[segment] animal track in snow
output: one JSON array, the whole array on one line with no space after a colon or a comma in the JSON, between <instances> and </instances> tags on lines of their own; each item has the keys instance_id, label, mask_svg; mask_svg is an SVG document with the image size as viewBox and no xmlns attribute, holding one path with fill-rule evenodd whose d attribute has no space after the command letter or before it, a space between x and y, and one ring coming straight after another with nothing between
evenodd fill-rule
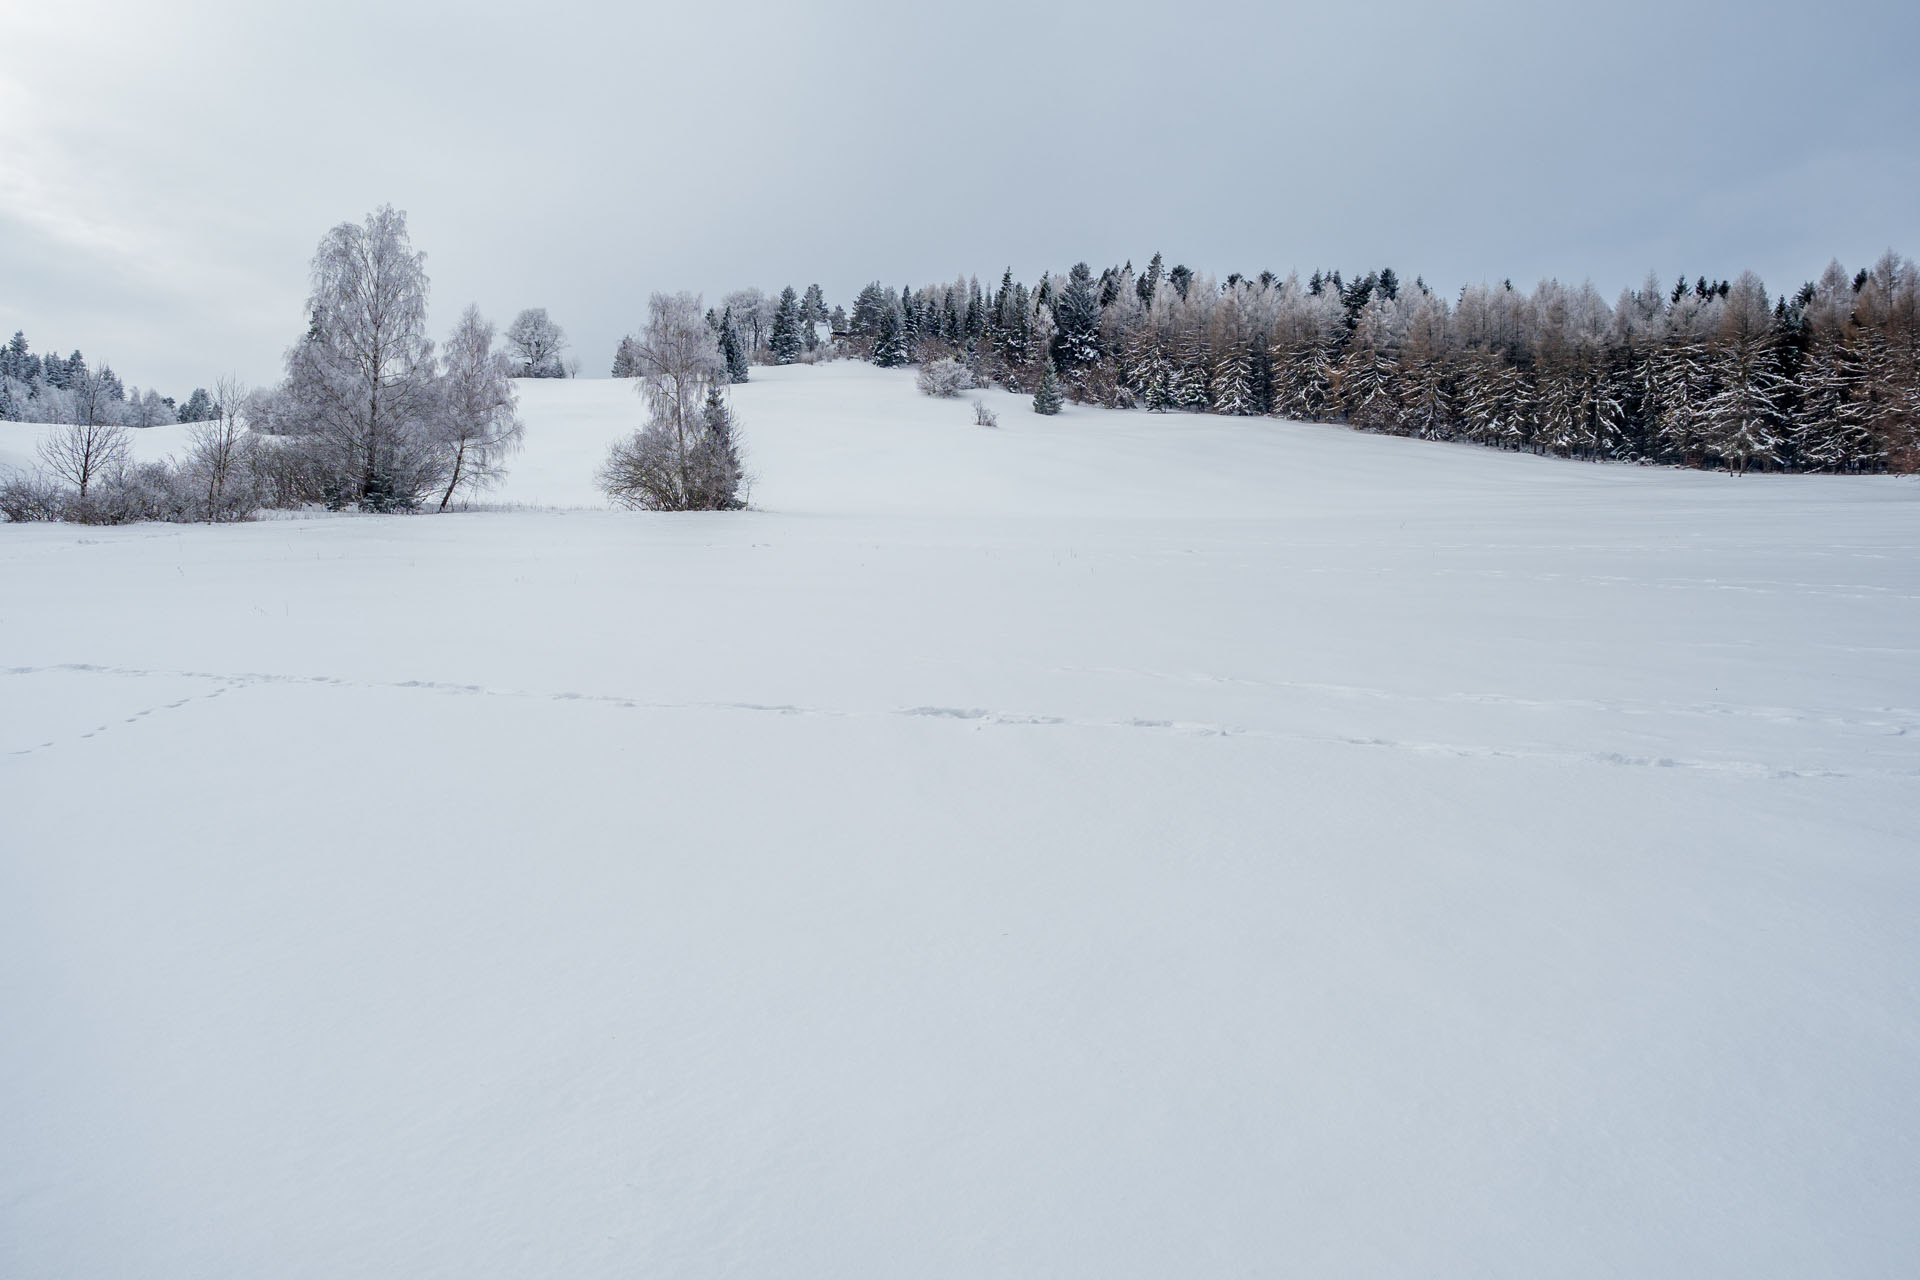
<instances>
[{"instance_id":1,"label":"animal track in snow","mask_svg":"<svg viewBox=\"0 0 1920 1280\"><path fill-rule=\"evenodd\" d=\"M75 663L0 669L0 674L80 673L139 678L197 679L220 682L215 689L136 714L128 724L158 709L173 709L222 696L233 689L253 685L317 686L327 688L400 690L447 695L540 700L661 711L722 711L854 719L890 717L961 721L975 725L1150 731L1185 737L1249 738L1447 756L1464 759L1520 759L1626 767L1689 770L1752 778L1920 777L1920 769L1874 769L1845 772L1821 768L1784 767L1758 761L1681 759L1667 756L1637 756L1619 752L1507 747L1347 736L1144 717L1082 718L928 704L891 710L857 711L741 701L654 701L626 695L568 691L549 693L428 680L358 681L331 676L160 670ZM1343 693L1390 700L1402 696L1384 690L1196 675L1184 677L1122 669L1060 668L1084 672ZM1575 707L1636 713L1631 707L1583 700L1548 702L1497 695L1448 694L1413 698L1426 701L1491 701L1561 709ZM50 742L10 754L27 755L54 745ZM80 736L87 739L106 729L106 725ZM1707 715L1700 708L1677 708ZM1752 714L1730 708L1728 714Z\"/></svg>"}]
</instances>

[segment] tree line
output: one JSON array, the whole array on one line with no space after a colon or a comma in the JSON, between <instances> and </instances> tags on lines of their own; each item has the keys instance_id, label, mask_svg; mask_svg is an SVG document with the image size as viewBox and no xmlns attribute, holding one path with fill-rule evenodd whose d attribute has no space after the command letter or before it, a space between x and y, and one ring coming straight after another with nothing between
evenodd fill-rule
<instances>
[{"instance_id":1,"label":"tree line","mask_svg":"<svg viewBox=\"0 0 1920 1280\"><path fill-rule=\"evenodd\" d=\"M1634 460L1702 467L1852 472L1920 470L1920 277L1911 261L1892 253L1852 275L1837 263L1793 294L1772 298L1756 274L1662 285L1653 275L1609 305L1591 285L1471 286L1449 301L1418 279L1407 285L1390 268L1347 280L1339 273L1231 275L1219 283L1156 255L1140 273L1130 263L1095 273L1084 263L1028 286L1006 271L997 290L970 278L920 288L867 285L834 336L856 354L884 367L954 359L978 382L1034 394L1040 413L1066 402L1347 423L1366 430L1580 458Z\"/></svg>"},{"instance_id":2,"label":"tree line","mask_svg":"<svg viewBox=\"0 0 1920 1280\"><path fill-rule=\"evenodd\" d=\"M218 417L218 407L205 388L196 388L184 405L153 390L126 386L108 363L93 371L79 349L62 358L56 351L43 355L33 352L23 331L17 330L0 350L0 420L65 424L88 415L120 425L142 428L173 423L206 421Z\"/></svg>"},{"instance_id":3,"label":"tree line","mask_svg":"<svg viewBox=\"0 0 1920 1280\"><path fill-rule=\"evenodd\" d=\"M101 378L74 380L55 428L37 446L43 471L0 483L0 513L11 520L64 519L106 524L145 519L218 521L243 518L261 507L352 506L371 511L409 511L431 503L445 510L456 497L485 489L503 473L503 460L522 440L512 378L564 376L564 334L539 310L524 312L514 323L510 353L495 349L495 327L469 305L439 350L425 332L429 284L422 255L411 247L404 214L385 206L358 223L342 223L325 235L312 261L306 330L286 353L284 380L270 388L249 388L233 378L219 383L214 418L195 427L179 460L136 461L127 425L86 391Z\"/></svg>"}]
</instances>

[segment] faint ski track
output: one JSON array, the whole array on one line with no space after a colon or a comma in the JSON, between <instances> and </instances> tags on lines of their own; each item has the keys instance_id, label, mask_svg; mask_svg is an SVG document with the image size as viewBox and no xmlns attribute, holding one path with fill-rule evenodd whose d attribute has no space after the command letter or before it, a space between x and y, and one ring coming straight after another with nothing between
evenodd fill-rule
<instances>
[{"instance_id":1,"label":"faint ski track","mask_svg":"<svg viewBox=\"0 0 1920 1280\"><path fill-rule=\"evenodd\" d=\"M1281 731L1208 722L1142 718L1080 718L935 705L868 711L725 700L662 701L615 694L521 690L433 680L359 681L330 676L172 670L71 663L0 668L3 675L72 674L216 681L220 687L123 717L131 725L158 710L170 710L219 697L239 688L277 685L351 689L416 691L446 695L594 704L624 709L740 712L839 719L919 718L970 722L976 726L1051 727L1151 730L1187 737L1243 738L1382 749L1466 759L1519 759L1625 767L1677 769L1767 779L1920 778L1920 768L1840 771L1822 768L1784 767L1757 761L1688 759L1617 752L1518 748ZM1553 702L1494 695L1428 695L1427 701L1480 701L1557 709L1580 708L1633 712L1624 706L1588 700ZM1256 685L1387 699L1403 696L1382 690L1323 684L1255 681L1206 676L1178 677L1158 675L1160 679L1187 679ZM1744 714L1737 709L1666 708L1661 704L1646 704L1653 709L1699 714ZM59 744L57 739L8 753L8 758L33 755ZM1096 674L1157 675L1153 673L1084 668L1060 668ZM77 737L89 739L111 727L104 724ZM1878 724L1882 722L1829 720L1840 725ZM1908 726L1901 725L1892 736L1904 736Z\"/></svg>"},{"instance_id":2,"label":"faint ski track","mask_svg":"<svg viewBox=\"0 0 1920 1280\"><path fill-rule=\"evenodd\" d=\"M1179 673L1116 667L1057 666L1051 670L1068 674L1129 677L1170 683L1212 684L1383 701L1507 706L1545 711L1589 711L1629 716L1652 715L1743 718L1778 724L1811 724L1840 728L1872 730L1895 738L1920 729L1920 708L1888 707L1872 709L1889 719L1866 719L1789 707L1743 706L1715 702L1683 703L1627 699L1533 698L1500 693L1456 692L1431 694L1396 691L1375 687L1314 682L1288 681L1199 673Z\"/></svg>"}]
</instances>

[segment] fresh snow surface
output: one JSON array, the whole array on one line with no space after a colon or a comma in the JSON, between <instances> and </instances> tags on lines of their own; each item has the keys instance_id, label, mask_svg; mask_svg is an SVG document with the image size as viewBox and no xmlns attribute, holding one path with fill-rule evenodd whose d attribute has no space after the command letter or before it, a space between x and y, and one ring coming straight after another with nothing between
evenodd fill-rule
<instances>
[{"instance_id":1,"label":"fresh snow surface","mask_svg":"<svg viewBox=\"0 0 1920 1280\"><path fill-rule=\"evenodd\" d=\"M272 519L235 527L0 527L0 1277L526 1277L1889 1276L1912 1271L1920 1237L1920 486L1908 480L1716 475L1553 461L1285 423L1074 410L1049 421L995 392L1000 430L973 427L968 403L920 398L907 374L846 365L756 371L735 399L758 481L752 513L667 516L592 510L591 468L641 413L631 383L525 383L528 448L490 510L445 516Z\"/></svg>"}]
</instances>

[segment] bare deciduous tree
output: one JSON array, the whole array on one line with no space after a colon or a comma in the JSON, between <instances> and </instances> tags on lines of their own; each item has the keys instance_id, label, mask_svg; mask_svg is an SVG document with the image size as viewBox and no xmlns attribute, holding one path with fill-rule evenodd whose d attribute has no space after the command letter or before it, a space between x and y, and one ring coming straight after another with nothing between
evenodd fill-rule
<instances>
[{"instance_id":1,"label":"bare deciduous tree","mask_svg":"<svg viewBox=\"0 0 1920 1280\"><path fill-rule=\"evenodd\" d=\"M431 429L434 410L432 345L425 335L428 287L423 254L413 251L407 235L405 214L383 205L360 224L342 223L327 234L313 259L308 332L288 355L288 381L281 395L287 425L317 437L334 456L345 498L378 509L409 505L437 479Z\"/></svg>"},{"instance_id":2,"label":"bare deciduous tree","mask_svg":"<svg viewBox=\"0 0 1920 1280\"><path fill-rule=\"evenodd\" d=\"M654 510L729 509L742 505L737 494L741 481L732 422L720 393L729 379L714 331L704 318L696 295L652 295L646 329L626 347L649 409L649 423L630 438L615 445L600 472L601 485L615 502L631 507Z\"/></svg>"},{"instance_id":3,"label":"bare deciduous tree","mask_svg":"<svg viewBox=\"0 0 1920 1280\"><path fill-rule=\"evenodd\" d=\"M529 308L521 312L502 335L512 354L514 366L514 376L527 378L562 377L567 375L567 368L561 357L566 347L564 331L550 319L545 308Z\"/></svg>"},{"instance_id":4,"label":"bare deciduous tree","mask_svg":"<svg viewBox=\"0 0 1920 1280\"><path fill-rule=\"evenodd\" d=\"M112 419L110 397L97 376L84 372L75 376L69 390L74 421L58 427L38 443L37 452L44 464L61 479L74 486L83 500L96 479L126 464L130 456L127 430Z\"/></svg>"},{"instance_id":5,"label":"bare deciduous tree","mask_svg":"<svg viewBox=\"0 0 1920 1280\"><path fill-rule=\"evenodd\" d=\"M484 488L496 482L503 473L502 461L522 442L523 428L515 413L515 393L509 381L513 365L506 355L492 351L494 327L482 318L476 307L468 306L446 347L439 434L447 480L438 509L445 511L456 491Z\"/></svg>"},{"instance_id":6,"label":"bare deciduous tree","mask_svg":"<svg viewBox=\"0 0 1920 1280\"><path fill-rule=\"evenodd\" d=\"M243 437L243 407L250 399L251 391L237 376L227 375L216 382L217 417L190 427L187 469L204 504L203 518L215 522L240 518L255 505L244 462Z\"/></svg>"}]
</instances>

